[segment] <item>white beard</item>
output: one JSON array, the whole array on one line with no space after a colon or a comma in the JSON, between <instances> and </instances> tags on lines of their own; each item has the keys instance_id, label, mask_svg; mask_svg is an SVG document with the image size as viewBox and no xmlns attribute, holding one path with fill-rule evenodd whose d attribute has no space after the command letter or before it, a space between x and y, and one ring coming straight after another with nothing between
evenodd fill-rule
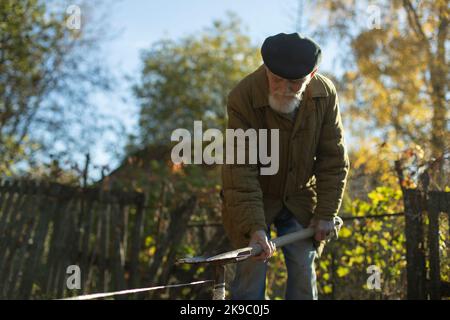
<instances>
[{"instance_id":1,"label":"white beard","mask_svg":"<svg viewBox=\"0 0 450 320\"><path fill-rule=\"evenodd\" d=\"M294 111L300 104L304 92L311 79L310 79L304 83L301 88L297 93L293 94L291 93L286 96L287 93L278 92L286 99L281 99L277 98L271 93L269 93L269 103L270 107L276 111L283 113L290 113Z\"/></svg>"},{"instance_id":2,"label":"white beard","mask_svg":"<svg viewBox=\"0 0 450 320\"><path fill-rule=\"evenodd\" d=\"M277 98L271 94L269 94L269 104L271 108L278 112L283 113L290 113L294 111L299 106L302 99L302 95L298 95L294 96L290 99L287 101L285 100L283 101Z\"/></svg>"}]
</instances>

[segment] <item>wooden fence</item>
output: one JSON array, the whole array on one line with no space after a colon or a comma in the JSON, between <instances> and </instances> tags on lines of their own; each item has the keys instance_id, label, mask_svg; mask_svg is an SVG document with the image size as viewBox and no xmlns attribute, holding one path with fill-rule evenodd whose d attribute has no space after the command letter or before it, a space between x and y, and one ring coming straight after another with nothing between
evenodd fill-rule
<instances>
[{"instance_id":1,"label":"wooden fence","mask_svg":"<svg viewBox=\"0 0 450 320\"><path fill-rule=\"evenodd\" d=\"M415 189L408 189L403 190L405 207L405 224L407 271L407 299L440 299L443 297L450 297L450 284L441 280L441 252L440 237L448 239L449 234L443 235L440 231L439 219L442 213L450 214L450 192L433 191L425 192ZM445 264L446 271L449 272L449 266Z\"/></svg>"},{"instance_id":2,"label":"wooden fence","mask_svg":"<svg viewBox=\"0 0 450 320\"><path fill-rule=\"evenodd\" d=\"M68 297L88 292L99 292L138 287L141 283L139 268L139 253L143 242L142 235L143 216L145 199L144 194L106 191L96 188L75 188L52 183L48 184L29 181L14 182L0 181L0 299L44 299ZM68 278L67 269L71 265L77 265L81 272L81 290L68 290L66 283Z\"/></svg>"},{"instance_id":3,"label":"wooden fence","mask_svg":"<svg viewBox=\"0 0 450 320\"><path fill-rule=\"evenodd\" d=\"M145 196L139 193L104 191L100 188L79 188L29 181L0 181L0 299L46 299L67 297L88 293L113 291L168 283L170 278L177 249L181 242L197 234L202 243L199 252L212 252L226 245L220 223L206 240L204 230L195 228L198 232L186 232L186 227L196 207L196 198L192 197L170 212L169 224L162 234L156 252L148 263L139 259L144 247L144 220ZM404 193L405 213L400 215L381 215L370 217L348 217L349 220L372 219L401 219L397 223L405 223L407 299L438 299L449 296L448 289L449 283L441 280L442 267L440 237L448 239L448 235L442 235L439 230L439 218L441 214L450 212L450 192L425 192L405 189ZM67 268L72 265L80 266L81 274L81 290L67 289ZM193 268L182 274L189 282L197 271ZM366 232L363 224L357 224L360 232ZM175 291L168 298L176 298Z\"/></svg>"}]
</instances>

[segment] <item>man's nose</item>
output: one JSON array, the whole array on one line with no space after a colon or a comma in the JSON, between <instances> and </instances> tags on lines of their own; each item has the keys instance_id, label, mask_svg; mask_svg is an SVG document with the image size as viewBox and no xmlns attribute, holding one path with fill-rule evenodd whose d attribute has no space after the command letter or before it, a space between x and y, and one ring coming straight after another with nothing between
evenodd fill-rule
<instances>
[{"instance_id":1,"label":"man's nose","mask_svg":"<svg viewBox=\"0 0 450 320\"><path fill-rule=\"evenodd\" d=\"M291 83L288 81L283 81L282 85L281 83L279 89L284 92L287 93L291 92L294 88L292 88Z\"/></svg>"},{"instance_id":2,"label":"man's nose","mask_svg":"<svg viewBox=\"0 0 450 320\"><path fill-rule=\"evenodd\" d=\"M290 91L294 92L298 92L300 90L301 86L302 85L298 83L294 83L288 82L288 84L287 85L290 90Z\"/></svg>"}]
</instances>

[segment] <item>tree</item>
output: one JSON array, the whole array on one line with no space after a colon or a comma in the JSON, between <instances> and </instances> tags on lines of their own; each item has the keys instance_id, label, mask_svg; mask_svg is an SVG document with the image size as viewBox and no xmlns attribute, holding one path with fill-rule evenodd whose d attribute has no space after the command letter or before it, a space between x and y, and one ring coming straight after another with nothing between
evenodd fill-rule
<instances>
[{"instance_id":1,"label":"tree","mask_svg":"<svg viewBox=\"0 0 450 320\"><path fill-rule=\"evenodd\" d=\"M260 64L260 60L257 48L251 45L249 37L242 33L240 20L234 14L228 14L228 21L215 21L212 26L195 35L188 36L177 41L165 39L154 43L149 50L145 51L142 56L144 65L140 82L134 86L134 91L140 105L140 142L144 145L162 141L170 143L170 136L172 131L177 128L192 128L194 120L202 120L205 127L209 126L225 128L226 98L231 89L245 75L253 71Z\"/></svg>"},{"instance_id":2,"label":"tree","mask_svg":"<svg viewBox=\"0 0 450 320\"><path fill-rule=\"evenodd\" d=\"M321 15L312 14L314 34L323 41L332 39L338 42L339 60L344 71L340 78L340 91L344 108L344 118L349 119L348 124L352 126L352 134L363 138L364 142L376 140L379 145L388 146L385 150L397 152L408 147L421 146L425 152L425 158L439 158L449 146L450 137L448 120L449 110L447 101L448 89L448 69L445 46L448 39L448 26L449 12L448 1L423 1L413 2L408 0L380 1L374 3L367 1L322 0L317 7Z\"/></svg>"},{"instance_id":3,"label":"tree","mask_svg":"<svg viewBox=\"0 0 450 320\"><path fill-rule=\"evenodd\" d=\"M170 269L163 263L158 266L157 261L172 261L169 254L162 254L167 251L176 252L178 256L196 255L208 252L218 253L225 242L224 229L203 227L190 228L185 224L179 225L179 207L195 196L198 202L189 219L189 223L200 224L207 222L220 222L221 202L219 195L220 183L220 167L203 165L175 165L170 161L171 139L171 132L179 127L192 130L195 119L203 121L203 129L212 128L224 129L226 124L226 101L228 93L243 77L256 69L261 62L257 48L252 45L249 38L243 33L240 20L231 13L225 21L215 21L211 27L203 29L200 33L175 40L164 39L155 43L142 54L143 66L140 81L134 85L134 92L140 106L139 135L135 141L130 141L129 149L139 151L126 153L132 158L125 166L133 168L122 170L123 177L131 179L133 187L142 189L148 196L150 207L146 216L148 228L148 254L143 256L153 265L152 270L156 270L151 281L163 282L170 278L181 282L205 279L210 277L208 268L188 266ZM181 292L181 296L191 298L201 294L189 288ZM177 237L182 241L170 244L165 240Z\"/></svg>"},{"instance_id":4,"label":"tree","mask_svg":"<svg viewBox=\"0 0 450 320\"><path fill-rule=\"evenodd\" d=\"M332 39L335 47L340 68L336 68L344 121L352 130L351 158L352 168L349 186L342 210L342 216L359 216L342 227L339 241L332 243L319 263L318 277L322 286L318 291L334 299L347 298L405 298L405 250L404 221L402 216L388 216L393 213L405 211L401 204L401 192L394 168L394 160L401 159L400 163L408 166L408 175L401 187L418 188L423 168L439 162L439 183L430 186L445 189L445 175L444 158L450 137L448 123L448 69L445 46L448 41L448 1L413 1L405 0L381 1L321 0L314 4L317 11L312 13L310 18L312 33L322 43ZM366 283L367 275L366 268L372 265L381 266L383 287L380 292L367 290ZM447 230L448 221L443 221L443 235ZM361 218L370 215L386 215L386 217ZM441 261L447 264L445 253Z\"/></svg>"},{"instance_id":5,"label":"tree","mask_svg":"<svg viewBox=\"0 0 450 320\"><path fill-rule=\"evenodd\" d=\"M68 19L77 11L68 11L69 2L60 2L36 0L2 0L0 4L0 106L0 173L10 175L10 169L19 162L36 155L37 150L42 155L69 150L73 153L75 147L89 145L92 132L99 132L99 128L92 113L93 109L89 107L89 94L97 89L102 90L108 89L110 79L95 54L98 49L99 39L95 33L102 30L89 19L90 7L81 4L80 29L72 28Z\"/></svg>"}]
</instances>

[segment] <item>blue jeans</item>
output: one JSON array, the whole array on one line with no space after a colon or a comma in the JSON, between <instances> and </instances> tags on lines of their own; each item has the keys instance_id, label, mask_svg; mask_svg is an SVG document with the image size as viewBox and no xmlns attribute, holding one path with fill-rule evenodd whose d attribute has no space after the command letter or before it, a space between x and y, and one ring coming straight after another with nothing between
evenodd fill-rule
<instances>
[{"instance_id":1,"label":"blue jeans","mask_svg":"<svg viewBox=\"0 0 450 320\"><path fill-rule=\"evenodd\" d=\"M317 294L316 277L314 261L316 257L316 251L314 247L312 239L305 239L283 246L282 250L285 260L288 275L285 299L292 300L317 300ZM260 261L255 261L248 259L237 264L235 277L230 286L231 300L265 300L265 295L267 263ZM278 237L304 228L295 218L285 206L274 221Z\"/></svg>"}]
</instances>

